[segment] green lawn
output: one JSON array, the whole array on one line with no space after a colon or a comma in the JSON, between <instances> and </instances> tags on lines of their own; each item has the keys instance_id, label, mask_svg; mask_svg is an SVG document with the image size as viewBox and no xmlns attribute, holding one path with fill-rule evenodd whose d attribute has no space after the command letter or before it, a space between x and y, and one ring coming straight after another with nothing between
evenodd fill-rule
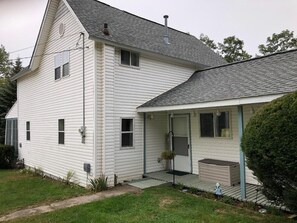
<instances>
[{"instance_id":1,"label":"green lawn","mask_svg":"<svg viewBox=\"0 0 297 223\"><path fill-rule=\"evenodd\" d=\"M28 222L32 223L53 222L80 222L84 223L91 222L106 222L110 223L115 222L179 222L230 223L253 223L257 222L278 223L295 222L280 216L265 214L264 215L253 211L225 204L217 201L195 196L191 194L181 192L169 186L162 186L144 190L142 193L136 195L132 194L128 194L121 196L83 205L36 216L30 218L20 219L12 222Z\"/></svg>"},{"instance_id":2,"label":"green lawn","mask_svg":"<svg viewBox=\"0 0 297 223\"><path fill-rule=\"evenodd\" d=\"M42 176L33 176L29 174L22 174L16 170L0 170L0 216L8 213L14 210L22 208L27 206L36 205L42 203L48 203L48 202L76 196L88 193L88 191L80 187L71 187L60 182L40 177Z\"/></svg>"}]
</instances>

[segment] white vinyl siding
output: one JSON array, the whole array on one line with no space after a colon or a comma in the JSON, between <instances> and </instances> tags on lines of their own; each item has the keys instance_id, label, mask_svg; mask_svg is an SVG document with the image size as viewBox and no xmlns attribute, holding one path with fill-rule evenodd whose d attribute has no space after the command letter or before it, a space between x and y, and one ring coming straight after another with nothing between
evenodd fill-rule
<instances>
[{"instance_id":1,"label":"white vinyl siding","mask_svg":"<svg viewBox=\"0 0 297 223\"><path fill-rule=\"evenodd\" d=\"M168 125L169 115L166 113L153 113L153 116L149 114L147 115L146 124L146 169L147 173L164 170L166 166L166 162L164 161L160 161L161 153L167 149L169 149L169 143L167 140L167 136L169 124Z\"/></svg>"},{"instance_id":2,"label":"white vinyl siding","mask_svg":"<svg viewBox=\"0 0 297 223\"><path fill-rule=\"evenodd\" d=\"M75 173L74 179L81 185L86 185L87 181L87 175L83 170L83 163L91 163L91 174L93 174L93 136L94 86L93 77L94 59L94 45L92 41L86 40L86 45L90 47L85 50L85 77L86 87L85 91L86 95L86 140L85 144L81 144L81 136L78 130L82 124L82 92L83 88L82 83L82 50L75 50L71 51L71 78L66 78L62 81L53 81L54 61L54 55L46 55L41 58L41 62L39 68L33 73L18 79L19 119L19 123L24 123L29 119L31 123L31 143L27 142L25 137L25 124L19 124L19 143L23 143L20 149L19 158L24 158L26 165L42 168L45 172L61 178L65 177L69 170L73 170ZM77 21L68 10L61 0L58 10L59 16L57 16L52 26L45 49L44 54L48 54L54 52L59 52L73 48L75 48L81 31L83 31ZM62 147L58 143L58 121L62 116L67 122L65 128L66 136L65 143ZM62 21L66 25L65 34L60 39L59 30L59 26ZM81 40L78 47L82 46ZM49 15L53 11L49 11Z\"/></svg>"},{"instance_id":3,"label":"white vinyl siding","mask_svg":"<svg viewBox=\"0 0 297 223\"><path fill-rule=\"evenodd\" d=\"M191 131L192 157L193 173L198 175L199 171L198 166L198 161L206 158L237 162L239 162L240 157L239 156L240 151L239 147L238 130L238 110L236 106L231 107L221 108L220 111L229 111L230 125L230 137L218 137L214 138L200 137L200 113L216 113L218 109L200 109L193 111L194 110L178 111L173 113L191 113ZM257 110L262 105L256 105L252 106L248 105L243 107L244 117L244 124L246 125L253 114L253 110ZM251 170L246 167L246 182L249 183L256 184L258 183L253 175Z\"/></svg>"},{"instance_id":4,"label":"white vinyl siding","mask_svg":"<svg viewBox=\"0 0 297 223\"><path fill-rule=\"evenodd\" d=\"M230 137L201 137L200 128L200 114L217 114L217 108L187 110L173 111L169 113L165 112L148 113L146 121L146 167L147 173L164 170L165 166L163 162L159 162L160 154L167 148L169 143L166 139L168 132L168 117L171 113L176 114L190 114L191 125L192 165L194 174L199 174L198 161L207 158L214 159L237 162L240 163L240 149L238 135L238 109L236 106L220 108L220 112L229 111L230 129ZM261 106L261 104L256 104L252 106L250 105L243 106L244 122L244 127L252 116ZM259 184L251 172L246 166L246 182L253 184Z\"/></svg>"},{"instance_id":5,"label":"white vinyl siding","mask_svg":"<svg viewBox=\"0 0 297 223\"><path fill-rule=\"evenodd\" d=\"M143 154L143 113L137 113L136 108L151 99L179 84L185 81L192 75L196 68L193 66L185 65L160 58L156 58L156 56L141 53L139 59L141 67L140 69L131 69L130 67L122 66L118 63L115 63L114 77L113 104L113 138L105 138L106 141L112 141L115 149L115 173L118 177L119 181L141 177L144 171ZM120 132L121 122L120 124L121 117L134 117L134 145L132 151L131 149L127 150L121 149L121 136ZM158 141L154 141L154 138L148 138L148 140L153 140L146 144L159 149L160 150L158 142L166 139L163 133ZM147 165L156 165L156 170L163 164L157 162L156 154L153 152L155 157L150 159L155 162ZM120 61L120 49L116 49L116 54L115 61ZM162 129L161 132L166 131ZM161 125L166 123L162 122ZM149 149L146 150L150 153Z\"/></svg>"}]
</instances>

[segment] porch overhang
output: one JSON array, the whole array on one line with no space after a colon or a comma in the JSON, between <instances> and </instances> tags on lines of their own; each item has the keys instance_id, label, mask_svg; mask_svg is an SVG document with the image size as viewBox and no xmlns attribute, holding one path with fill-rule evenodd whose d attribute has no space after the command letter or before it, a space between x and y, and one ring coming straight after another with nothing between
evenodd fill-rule
<instances>
[{"instance_id":1,"label":"porch overhang","mask_svg":"<svg viewBox=\"0 0 297 223\"><path fill-rule=\"evenodd\" d=\"M254 97L247 98L231 99L218 101L208 102L204 102L192 104L178 105L161 106L151 107L138 107L136 111L140 113L145 112L156 112L180 110L198 109L203 108L224 107L231 106L235 106L251 104L266 103L283 96L285 94L279 94L275 95L270 95Z\"/></svg>"}]
</instances>

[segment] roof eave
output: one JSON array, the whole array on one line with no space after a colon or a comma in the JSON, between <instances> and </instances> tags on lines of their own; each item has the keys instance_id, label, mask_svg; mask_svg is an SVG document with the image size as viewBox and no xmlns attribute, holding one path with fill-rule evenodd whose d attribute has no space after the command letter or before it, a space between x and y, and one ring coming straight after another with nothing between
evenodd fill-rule
<instances>
[{"instance_id":1,"label":"roof eave","mask_svg":"<svg viewBox=\"0 0 297 223\"><path fill-rule=\"evenodd\" d=\"M127 45L120 44L117 42L109 40L107 40L104 38L100 38L96 36L92 35L89 35L89 40L92 40L96 42L102 42L100 43L111 45L119 48L123 48L129 50L135 51L141 53L145 53L157 55L164 58L169 58L177 62L178 61L187 64L196 66L199 70L202 69L206 69L212 67L197 62L183 59L175 57L159 54L156 53L152 51L147 50L134 47Z\"/></svg>"},{"instance_id":2,"label":"roof eave","mask_svg":"<svg viewBox=\"0 0 297 223\"><path fill-rule=\"evenodd\" d=\"M24 71L21 71L15 75L10 78L11 81L14 81L32 72L33 71L29 68Z\"/></svg>"},{"instance_id":3,"label":"roof eave","mask_svg":"<svg viewBox=\"0 0 297 223\"><path fill-rule=\"evenodd\" d=\"M266 103L283 96L285 94L277 94L275 95L268 95L255 97L243 98L224 100L219 101L205 102L193 104L177 105L167 106L147 107L139 107L137 108L137 112L141 113L148 112L162 112L166 111L183 110L199 109L206 108L207 108L234 106L252 104Z\"/></svg>"}]
</instances>

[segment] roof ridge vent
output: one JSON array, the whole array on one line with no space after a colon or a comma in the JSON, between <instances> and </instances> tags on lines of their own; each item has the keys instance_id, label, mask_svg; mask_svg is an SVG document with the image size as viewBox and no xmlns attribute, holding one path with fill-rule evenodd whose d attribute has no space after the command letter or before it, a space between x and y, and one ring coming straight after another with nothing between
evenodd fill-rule
<instances>
[{"instance_id":1,"label":"roof ridge vent","mask_svg":"<svg viewBox=\"0 0 297 223\"><path fill-rule=\"evenodd\" d=\"M164 15L163 17L165 20L165 26L164 24L165 30L165 35L163 37L165 44L168 45L170 44L169 37L168 24L168 20L169 16L168 15Z\"/></svg>"}]
</instances>

